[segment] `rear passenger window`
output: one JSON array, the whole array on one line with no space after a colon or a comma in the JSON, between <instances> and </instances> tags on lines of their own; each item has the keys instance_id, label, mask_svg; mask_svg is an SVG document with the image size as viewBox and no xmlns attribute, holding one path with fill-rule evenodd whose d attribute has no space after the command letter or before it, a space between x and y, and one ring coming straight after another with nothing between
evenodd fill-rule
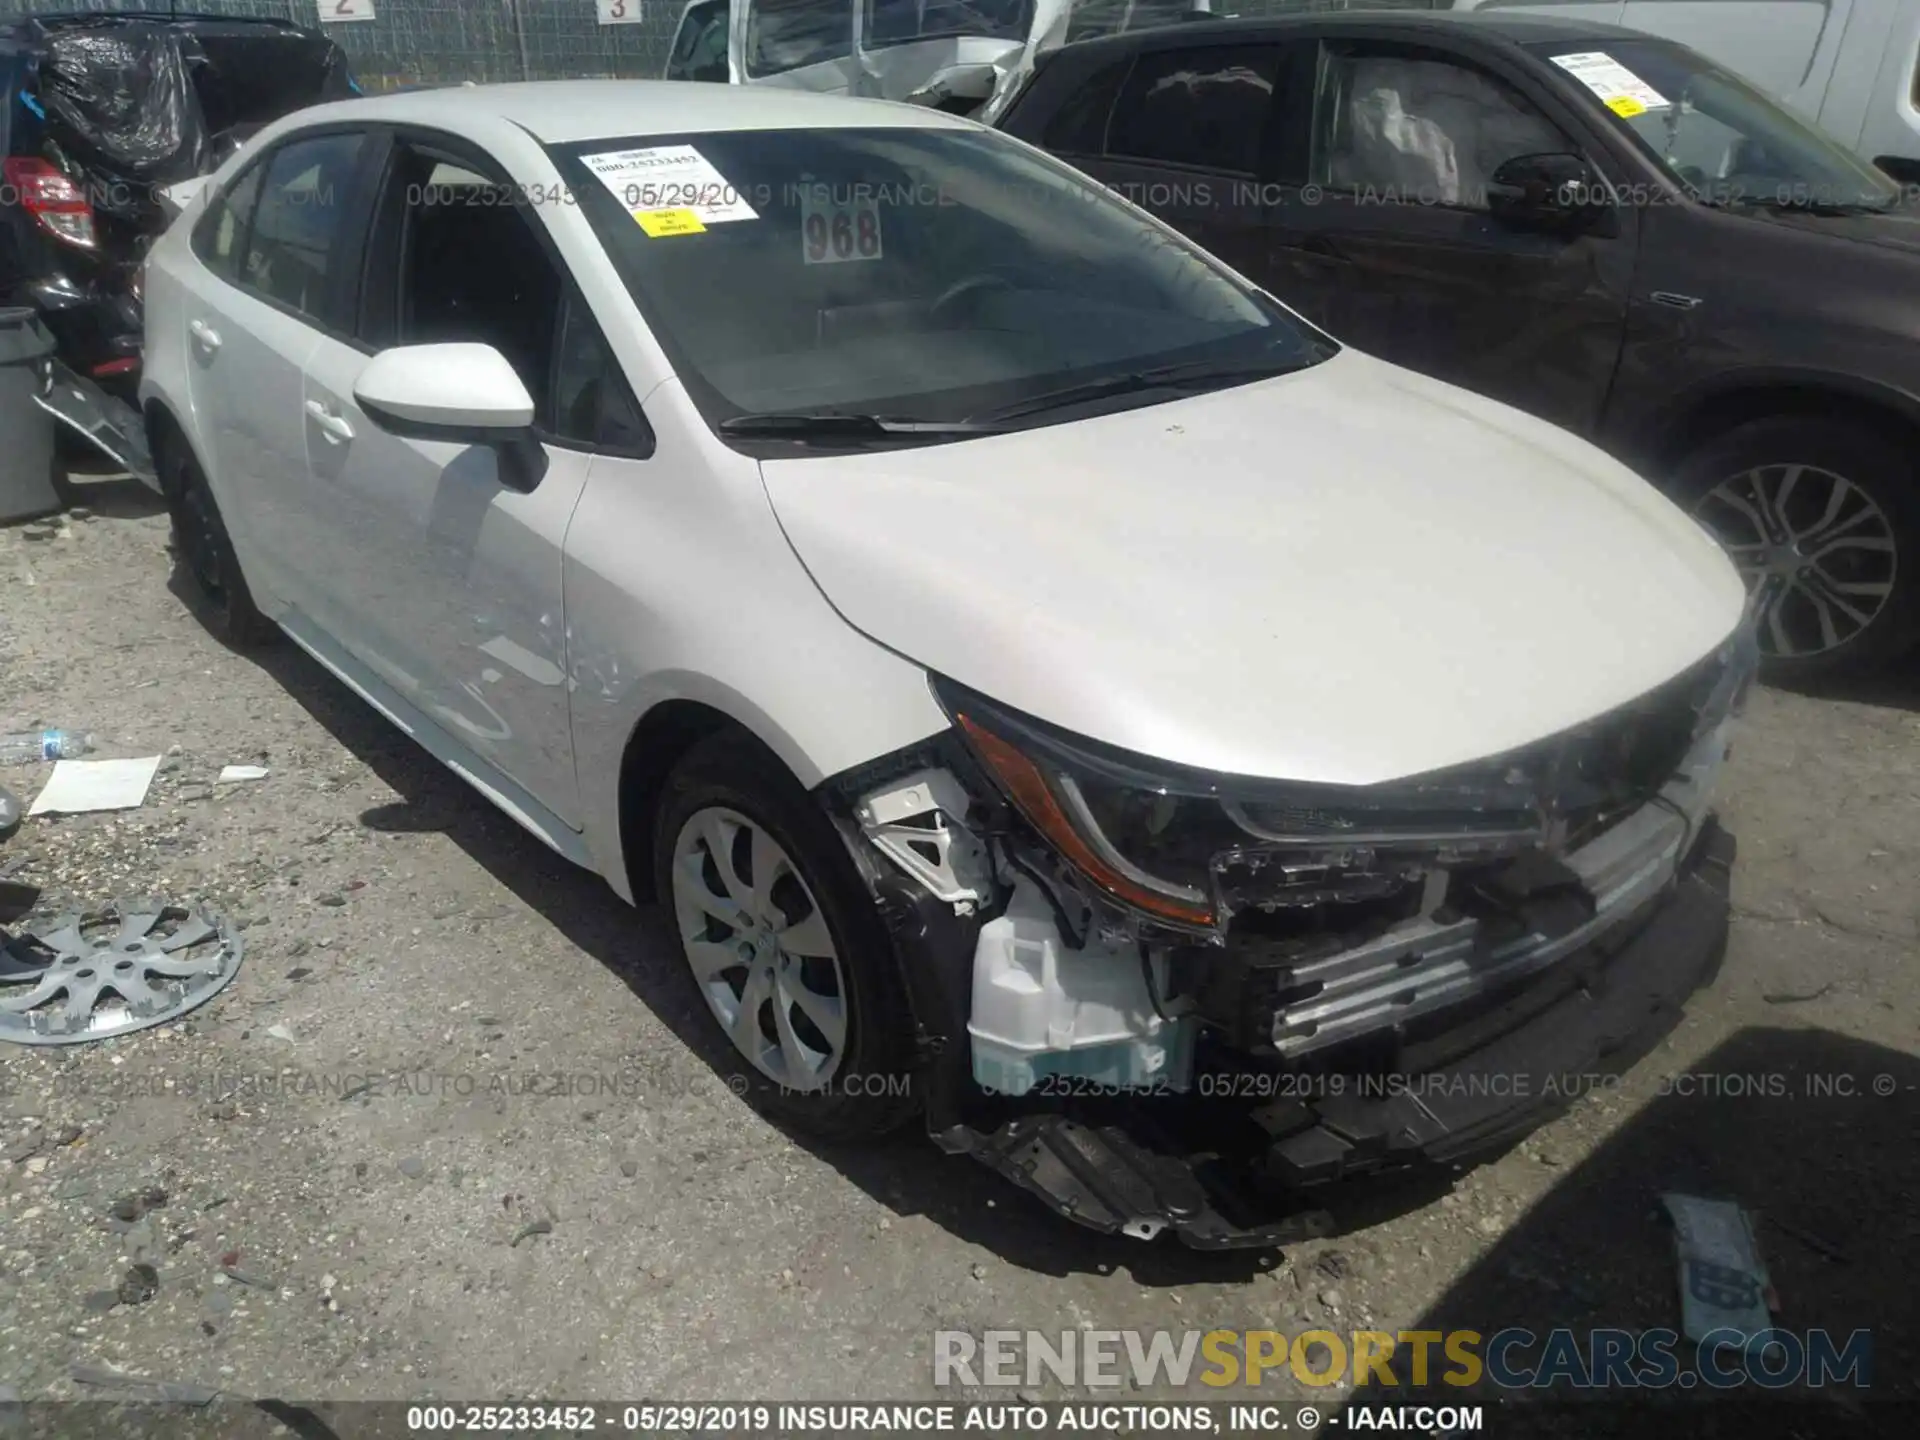
<instances>
[{"instance_id":1,"label":"rear passenger window","mask_svg":"<svg viewBox=\"0 0 1920 1440\"><path fill-rule=\"evenodd\" d=\"M1131 58L1110 64L1084 80L1047 121L1038 142L1042 148L1054 153L1099 156L1105 148L1108 123L1117 95L1131 63Z\"/></svg>"},{"instance_id":2,"label":"rear passenger window","mask_svg":"<svg viewBox=\"0 0 1920 1440\"><path fill-rule=\"evenodd\" d=\"M256 163L222 194L216 197L194 231L191 244L196 254L211 270L230 281L239 280L241 258L245 250L246 231L258 198L264 167Z\"/></svg>"},{"instance_id":3,"label":"rear passenger window","mask_svg":"<svg viewBox=\"0 0 1920 1440\"><path fill-rule=\"evenodd\" d=\"M241 278L243 285L316 321L322 317L330 267L346 227L352 178L364 137L358 134L335 134L287 143L268 160Z\"/></svg>"},{"instance_id":4,"label":"rear passenger window","mask_svg":"<svg viewBox=\"0 0 1920 1440\"><path fill-rule=\"evenodd\" d=\"M1272 104L1281 57L1277 47L1218 46L1183 50L1153 51L1140 55L1122 90L1109 127L1106 154L1116 157L1252 175L1256 171L1261 141Z\"/></svg>"}]
</instances>

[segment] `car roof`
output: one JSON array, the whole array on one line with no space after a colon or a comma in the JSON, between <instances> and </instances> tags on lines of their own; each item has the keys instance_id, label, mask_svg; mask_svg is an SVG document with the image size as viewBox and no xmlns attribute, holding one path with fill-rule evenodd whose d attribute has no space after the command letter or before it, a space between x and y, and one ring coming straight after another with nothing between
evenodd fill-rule
<instances>
[{"instance_id":1,"label":"car roof","mask_svg":"<svg viewBox=\"0 0 1920 1440\"><path fill-rule=\"evenodd\" d=\"M1258 18L1220 19L1208 24L1184 24L1136 30L1082 41L1061 48L1082 53L1101 47L1119 52L1143 48L1178 48L1199 44L1220 44L1340 30L1378 34L1396 31L1411 35L1455 33L1473 34L1508 43L1595 41L1649 38L1641 32L1596 21L1494 9L1469 11L1343 10Z\"/></svg>"},{"instance_id":2,"label":"car roof","mask_svg":"<svg viewBox=\"0 0 1920 1440\"><path fill-rule=\"evenodd\" d=\"M299 127L350 120L416 124L457 131L479 119L503 119L521 127L543 143L560 144L589 140L737 130L879 127L906 128L974 128L971 122L924 106L820 94L783 88L656 80L569 80L449 87L358 98L304 109L298 113Z\"/></svg>"}]
</instances>

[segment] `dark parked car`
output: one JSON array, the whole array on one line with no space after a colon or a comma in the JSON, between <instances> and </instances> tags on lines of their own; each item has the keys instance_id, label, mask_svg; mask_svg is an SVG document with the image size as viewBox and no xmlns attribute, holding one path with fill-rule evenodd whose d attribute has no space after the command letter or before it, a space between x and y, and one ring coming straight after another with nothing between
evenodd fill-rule
<instances>
[{"instance_id":1,"label":"dark parked car","mask_svg":"<svg viewBox=\"0 0 1920 1440\"><path fill-rule=\"evenodd\" d=\"M124 12L40 16L0 27L0 304L36 307L58 344L57 364L43 403L130 469L146 461L143 428L134 409L141 359L140 267L148 243L167 223L159 193L167 186L213 170L261 126L300 107L357 93L343 52L319 32L278 20Z\"/></svg>"},{"instance_id":2,"label":"dark parked car","mask_svg":"<svg viewBox=\"0 0 1920 1440\"><path fill-rule=\"evenodd\" d=\"M1074 163L1180 229L1344 342L1521 407L1598 441L1668 489L1726 544L1750 582L1771 675L1787 680L1882 662L1920 642L1920 227L1896 185L1691 48L1602 24L1486 13L1343 13L1142 32L1066 46L1045 57L1001 127Z\"/></svg>"}]
</instances>

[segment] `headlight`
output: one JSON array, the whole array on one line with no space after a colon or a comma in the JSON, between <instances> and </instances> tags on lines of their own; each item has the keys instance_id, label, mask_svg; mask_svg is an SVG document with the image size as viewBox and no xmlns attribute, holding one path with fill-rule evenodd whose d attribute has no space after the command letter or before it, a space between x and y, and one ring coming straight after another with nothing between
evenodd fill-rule
<instances>
[{"instance_id":1,"label":"headlight","mask_svg":"<svg viewBox=\"0 0 1920 1440\"><path fill-rule=\"evenodd\" d=\"M956 708L954 720L970 746L1009 799L1062 856L1108 894L1147 913L1185 926L1212 927L1216 918L1213 904L1202 890L1173 878L1157 877L1132 862L1117 849L1086 798L1085 792L1065 770L1039 762L983 722L974 706ZM1167 802L1178 810L1178 797L1136 791L1117 794L1114 809L1158 815Z\"/></svg>"},{"instance_id":2,"label":"headlight","mask_svg":"<svg viewBox=\"0 0 1920 1440\"><path fill-rule=\"evenodd\" d=\"M970 748L1008 799L1065 860L1107 895L1154 918L1187 928L1215 928L1251 888L1288 907L1373 898L1416 880L1421 864L1508 852L1547 834L1539 798L1545 776L1530 768L1449 773L1382 788L1327 786L1219 776L1160 763L1059 732L943 681L935 689Z\"/></svg>"},{"instance_id":3,"label":"headlight","mask_svg":"<svg viewBox=\"0 0 1920 1440\"><path fill-rule=\"evenodd\" d=\"M1386 920L1418 902L1422 881L1436 869L1485 865L1535 845L1554 851L1575 849L1645 804L1672 777L1697 734L1732 708L1751 673L1751 637L1742 631L1718 652L1656 690L1597 720L1502 756L1381 785L1343 786L1217 775L1163 763L1060 731L941 679L934 690L971 750L1009 801L1066 862L1106 895L1156 920L1189 929L1215 929L1243 910L1288 913L1288 927L1364 904Z\"/></svg>"}]
</instances>

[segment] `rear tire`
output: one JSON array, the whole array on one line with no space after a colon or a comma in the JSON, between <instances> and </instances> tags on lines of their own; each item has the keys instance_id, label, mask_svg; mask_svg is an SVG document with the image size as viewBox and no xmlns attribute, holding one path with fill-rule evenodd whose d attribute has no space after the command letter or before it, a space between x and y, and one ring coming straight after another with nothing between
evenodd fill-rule
<instances>
[{"instance_id":1,"label":"rear tire","mask_svg":"<svg viewBox=\"0 0 1920 1440\"><path fill-rule=\"evenodd\" d=\"M774 756L744 732L728 732L697 743L668 777L657 813L654 854L657 894L717 1032L742 1062L743 1092L764 1112L800 1132L831 1142L865 1142L884 1137L913 1115L913 1018L878 910L831 819Z\"/></svg>"},{"instance_id":2,"label":"rear tire","mask_svg":"<svg viewBox=\"0 0 1920 1440\"><path fill-rule=\"evenodd\" d=\"M1765 677L1791 685L1874 669L1920 643L1920 480L1913 460L1895 440L1867 424L1834 418L1789 415L1749 421L1706 441L1680 464L1674 496L1723 541L1754 595Z\"/></svg>"},{"instance_id":3,"label":"rear tire","mask_svg":"<svg viewBox=\"0 0 1920 1440\"><path fill-rule=\"evenodd\" d=\"M163 490L167 498L177 560L205 601L205 614L210 629L223 641L237 648L259 647L278 639L281 632L255 606L217 504L202 472L183 444L171 439L158 450Z\"/></svg>"}]
</instances>

